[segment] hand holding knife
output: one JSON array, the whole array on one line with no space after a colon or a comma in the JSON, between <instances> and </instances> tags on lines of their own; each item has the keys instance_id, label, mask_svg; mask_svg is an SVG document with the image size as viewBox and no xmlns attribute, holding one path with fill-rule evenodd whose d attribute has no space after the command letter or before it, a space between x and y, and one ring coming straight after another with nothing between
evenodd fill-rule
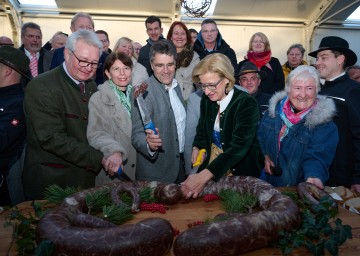
<instances>
[{"instance_id":1,"label":"hand holding knife","mask_svg":"<svg viewBox=\"0 0 360 256\"><path fill-rule=\"evenodd\" d=\"M143 94L146 90L148 86L146 83L143 83L141 84L135 88L134 92L134 96L137 102L142 120L144 127L145 131L146 129L150 129L154 131L154 134L157 134L154 123L152 121L148 111L146 107L145 102L143 96Z\"/></svg>"}]
</instances>

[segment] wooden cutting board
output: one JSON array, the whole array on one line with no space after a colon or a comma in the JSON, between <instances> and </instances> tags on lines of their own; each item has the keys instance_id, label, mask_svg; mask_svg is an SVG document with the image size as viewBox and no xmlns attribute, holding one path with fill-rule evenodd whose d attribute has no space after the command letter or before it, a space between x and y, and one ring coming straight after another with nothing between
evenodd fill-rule
<instances>
[{"instance_id":1,"label":"wooden cutting board","mask_svg":"<svg viewBox=\"0 0 360 256\"><path fill-rule=\"evenodd\" d=\"M143 219L151 217L160 217L169 220L173 226L181 231L187 230L187 224L199 220L203 221L209 218L212 218L218 214L223 212L220 201L206 202L202 199L191 200L183 200L177 204L169 207L165 214L142 211L136 214L133 220L132 220L127 223L135 223ZM339 255L352 255L356 256L360 255L360 215L352 213L345 209L340 207L338 217L342 219L343 223L352 226L353 239L348 239L339 249ZM5 255L10 245L12 230L10 227L4 229L5 216L8 212L0 213L0 255ZM267 247L244 254L249 256L260 255L282 255L281 250L271 247ZM17 206L25 213L32 212L31 202L24 202ZM303 249L301 250L296 250L293 255L312 255ZM10 251L9 256L16 255L15 245L14 244ZM173 256L172 251L167 256Z\"/></svg>"}]
</instances>

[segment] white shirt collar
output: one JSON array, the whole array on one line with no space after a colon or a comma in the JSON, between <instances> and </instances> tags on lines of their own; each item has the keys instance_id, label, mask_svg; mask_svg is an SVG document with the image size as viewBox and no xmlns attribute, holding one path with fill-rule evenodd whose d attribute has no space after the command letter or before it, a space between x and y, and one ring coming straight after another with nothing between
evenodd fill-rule
<instances>
[{"instance_id":1,"label":"white shirt collar","mask_svg":"<svg viewBox=\"0 0 360 256\"><path fill-rule=\"evenodd\" d=\"M79 81L73 78L69 73L66 66L65 62L64 60L63 65L62 63L65 73L76 83L74 84L78 84L82 81Z\"/></svg>"},{"instance_id":2,"label":"white shirt collar","mask_svg":"<svg viewBox=\"0 0 360 256\"><path fill-rule=\"evenodd\" d=\"M345 73L345 71L343 72L337 76L333 78L332 78L328 81L333 81L338 78L344 75Z\"/></svg>"},{"instance_id":3,"label":"white shirt collar","mask_svg":"<svg viewBox=\"0 0 360 256\"><path fill-rule=\"evenodd\" d=\"M230 89L232 90L225 96L225 98L219 101L217 101L217 103L220 107L220 113L224 111L230 102L234 93L234 89Z\"/></svg>"}]
</instances>

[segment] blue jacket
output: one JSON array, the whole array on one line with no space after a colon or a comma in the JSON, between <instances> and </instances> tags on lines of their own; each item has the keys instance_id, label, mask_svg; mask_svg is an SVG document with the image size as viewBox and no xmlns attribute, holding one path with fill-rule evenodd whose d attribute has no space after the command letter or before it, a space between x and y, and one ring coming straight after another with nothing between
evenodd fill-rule
<instances>
[{"instance_id":1,"label":"blue jacket","mask_svg":"<svg viewBox=\"0 0 360 256\"><path fill-rule=\"evenodd\" d=\"M319 178L324 185L329 177L329 168L334 157L338 141L338 130L332 119L336 113L334 101L323 96L318 95L318 102L314 109L306 115L302 121L292 127L284 139L282 139L280 152L278 152L278 140L279 132L283 124L284 124L279 114L280 102L288 94L284 91L275 94L270 100L269 109L262 118L258 132L258 138L264 155L268 155L275 165L281 167L283 171L282 176L263 175L263 178L274 186L293 186L311 177Z\"/></svg>"}]
</instances>

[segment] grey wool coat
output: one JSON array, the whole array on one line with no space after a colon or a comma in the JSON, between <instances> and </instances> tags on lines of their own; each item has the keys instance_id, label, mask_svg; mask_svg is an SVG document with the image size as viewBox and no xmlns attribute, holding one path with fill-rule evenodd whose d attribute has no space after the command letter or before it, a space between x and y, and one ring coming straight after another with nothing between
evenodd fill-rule
<instances>
[{"instance_id":1,"label":"grey wool coat","mask_svg":"<svg viewBox=\"0 0 360 256\"><path fill-rule=\"evenodd\" d=\"M179 147L177 130L175 118L171 106L169 95L164 86L152 75L150 78L145 81L148 85L147 91L143 95L146 107L155 126L159 131L160 136L162 139L162 148L156 152L153 156L149 155L144 128L136 100L133 100L132 113L133 126L132 133L132 142L137 151L137 162L136 179L140 180L157 181L169 183L173 183L176 179L178 175L181 162ZM178 96L183 103L184 104L180 86L176 86L175 90Z\"/></svg>"},{"instance_id":2,"label":"grey wool coat","mask_svg":"<svg viewBox=\"0 0 360 256\"><path fill-rule=\"evenodd\" d=\"M104 155L106 157L116 152L121 152L123 155L124 167L124 171L131 179L135 179L136 159L136 152L131 143L132 120L125 108L118 99L114 92L110 87L109 82L105 81L106 82L98 87L99 91L93 94L89 102L89 121L87 129L87 138L90 145L95 148L101 151ZM117 180L117 178L112 178L109 176L102 170L96 178L96 185L102 185L102 184Z\"/></svg>"}]
</instances>

